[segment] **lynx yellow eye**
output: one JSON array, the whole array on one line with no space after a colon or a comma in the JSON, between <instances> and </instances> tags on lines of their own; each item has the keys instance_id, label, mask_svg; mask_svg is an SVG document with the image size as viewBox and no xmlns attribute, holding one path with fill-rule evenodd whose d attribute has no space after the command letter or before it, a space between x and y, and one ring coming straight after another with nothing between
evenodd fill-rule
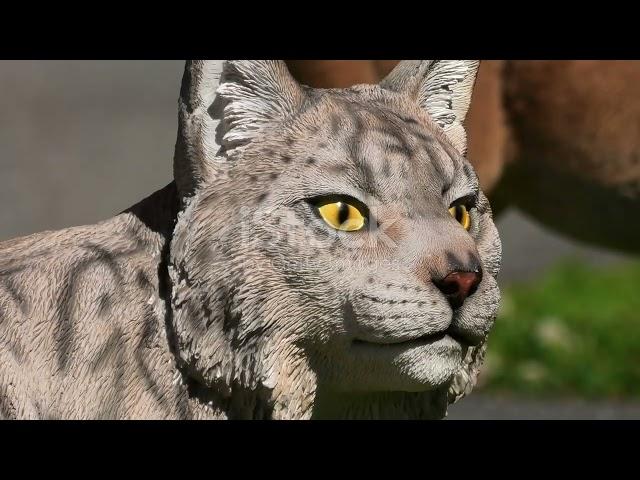
<instances>
[{"instance_id":1,"label":"lynx yellow eye","mask_svg":"<svg viewBox=\"0 0 640 480\"><path fill-rule=\"evenodd\" d=\"M362 214L359 209L343 201L337 201L339 202L328 203L318 207L318 211L325 222L332 227L341 231L356 231L362 229L365 223L365 218Z\"/></svg>"},{"instance_id":2,"label":"lynx yellow eye","mask_svg":"<svg viewBox=\"0 0 640 480\"><path fill-rule=\"evenodd\" d=\"M452 216L468 231L471 225L471 221L469 213L467 209L464 205L457 205L450 208L449 211Z\"/></svg>"}]
</instances>

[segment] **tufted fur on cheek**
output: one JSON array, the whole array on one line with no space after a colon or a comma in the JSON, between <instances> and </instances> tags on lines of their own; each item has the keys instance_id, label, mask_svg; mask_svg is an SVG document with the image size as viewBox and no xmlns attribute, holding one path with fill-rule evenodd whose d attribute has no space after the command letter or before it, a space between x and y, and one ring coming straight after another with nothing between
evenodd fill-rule
<instances>
[{"instance_id":1,"label":"tufted fur on cheek","mask_svg":"<svg viewBox=\"0 0 640 480\"><path fill-rule=\"evenodd\" d=\"M258 241L244 234L247 227L237 216L233 191L222 192L227 200L218 210L219 216L211 217L212 192L207 188L195 195L179 218L174 236L169 271L173 287L171 301L178 354L185 372L201 386L201 400L228 418L307 418L311 415L316 381L304 354L296 342L304 336L304 326L293 320L303 319L310 314L274 270L269 259L261 256Z\"/></svg>"}]
</instances>

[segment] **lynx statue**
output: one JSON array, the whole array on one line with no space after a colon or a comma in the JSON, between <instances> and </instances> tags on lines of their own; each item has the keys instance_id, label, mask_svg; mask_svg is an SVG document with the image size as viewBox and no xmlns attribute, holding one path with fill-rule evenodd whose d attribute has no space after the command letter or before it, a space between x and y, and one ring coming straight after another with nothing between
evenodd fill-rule
<instances>
[{"instance_id":1,"label":"lynx statue","mask_svg":"<svg viewBox=\"0 0 640 480\"><path fill-rule=\"evenodd\" d=\"M443 418L448 405L472 389L500 299L496 278L500 263L500 242L486 197L479 189L476 174L464 157L467 139L462 124L469 105L478 61L403 61L378 85L360 85L345 89L312 89L296 82L282 61L191 61L186 64L179 104L179 128L172 183L121 214L94 225L32 235L0 244L0 418L118 419L180 419Z\"/></svg>"}]
</instances>

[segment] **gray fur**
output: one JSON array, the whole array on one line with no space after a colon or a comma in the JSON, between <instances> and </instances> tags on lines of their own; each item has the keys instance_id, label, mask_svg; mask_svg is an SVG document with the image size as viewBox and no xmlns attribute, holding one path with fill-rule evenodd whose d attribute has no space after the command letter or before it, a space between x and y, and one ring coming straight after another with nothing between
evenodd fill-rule
<instances>
[{"instance_id":1,"label":"gray fur","mask_svg":"<svg viewBox=\"0 0 640 480\"><path fill-rule=\"evenodd\" d=\"M474 83L442 60L421 71L421 89L431 92L451 84L453 116L441 115L442 101L423 102L408 77L397 71L380 86L358 86L342 90L313 90L297 84L280 61L187 62L180 101L180 121L175 160L175 182L124 213L96 225L38 234L0 244L0 416L12 418L442 418L448 403L471 391L500 299L496 281L500 260L500 243L486 198L479 190L476 176L445 126L462 120L469 102L455 87ZM349 194L366 204L380 225L356 233L334 232L317 217L306 199L323 194ZM479 262L485 272L477 292L455 313L431 281L458 266ZM476 195L471 232L466 232L446 211L454 199ZM467 341L464 346L448 337L435 343L415 339L447 329Z\"/></svg>"}]
</instances>

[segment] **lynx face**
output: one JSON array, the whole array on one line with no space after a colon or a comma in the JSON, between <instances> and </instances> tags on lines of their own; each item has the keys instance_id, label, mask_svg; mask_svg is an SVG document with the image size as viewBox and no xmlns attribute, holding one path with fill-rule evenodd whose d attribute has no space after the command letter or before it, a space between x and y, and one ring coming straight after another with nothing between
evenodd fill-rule
<instances>
[{"instance_id":1,"label":"lynx face","mask_svg":"<svg viewBox=\"0 0 640 480\"><path fill-rule=\"evenodd\" d=\"M227 66L218 91L218 106L206 110L219 121L217 134L223 140L215 161L199 167L198 182L178 223L172 246L173 307L179 353L199 382L228 389L265 387L277 391L321 387L335 392L423 392L448 386L463 367L467 349L481 345L492 325L500 299L496 281L500 257L500 244L487 201L478 186L476 175L459 150L464 150L464 138L455 132L447 135L427 109L403 88L407 78L391 78L386 86L359 86L343 90L313 90L296 85L279 63L257 67L241 62ZM317 384L311 387L296 380L311 375Z\"/></svg>"}]
</instances>

